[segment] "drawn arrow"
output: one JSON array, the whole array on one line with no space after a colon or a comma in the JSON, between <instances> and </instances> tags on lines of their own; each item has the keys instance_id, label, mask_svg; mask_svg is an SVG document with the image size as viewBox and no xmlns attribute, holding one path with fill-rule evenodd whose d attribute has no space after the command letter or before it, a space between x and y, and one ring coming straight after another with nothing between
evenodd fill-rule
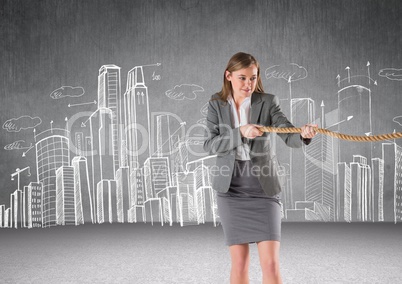
<instances>
[{"instance_id":1,"label":"drawn arrow","mask_svg":"<svg viewBox=\"0 0 402 284\"><path fill-rule=\"evenodd\" d=\"M29 148L28 149L28 150L23 152L22 155L22 157L26 157L26 154L34 147L31 143L32 146Z\"/></svg>"},{"instance_id":2,"label":"drawn arrow","mask_svg":"<svg viewBox=\"0 0 402 284\"><path fill-rule=\"evenodd\" d=\"M338 80L338 84L337 82L339 88L340 86L340 75L338 74L336 78Z\"/></svg>"},{"instance_id":3,"label":"drawn arrow","mask_svg":"<svg viewBox=\"0 0 402 284\"><path fill-rule=\"evenodd\" d=\"M180 127L172 133L168 139L166 139L166 141L157 149L156 150L152 155L151 153L151 157L152 157L167 143L177 132L181 130L182 127L186 125L186 122L181 122L180 125ZM174 145L175 147L178 145Z\"/></svg>"},{"instance_id":4,"label":"drawn arrow","mask_svg":"<svg viewBox=\"0 0 402 284\"><path fill-rule=\"evenodd\" d=\"M161 63L156 63L156 64L142 65L142 67L155 66L161 66Z\"/></svg>"},{"instance_id":5,"label":"drawn arrow","mask_svg":"<svg viewBox=\"0 0 402 284\"><path fill-rule=\"evenodd\" d=\"M371 84L370 75L370 63L368 60L367 64L368 74L369 82L369 86Z\"/></svg>"},{"instance_id":6,"label":"drawn arrow","mask_svg":"<svg viewBox=\"0 0 402 284\"><path fill-rule=\"evenodd\" d=\"M348 121L354 117L352 116L348 116L347 119L345 119L334 124L330 126L326 127L326 129L330 129L329 128L340 124L341 123L346 122L344 121Z\"/></svg>"},{"instance_id":7,"label":"drawn arrow","mask_svg":"<svg viewBox=\"0 0 402 284\"><path fill-rule=\"evenodd\" d=\"M89 102L76 104L68 104L69 109L70 107L79 106L92 104L96 104L97 102L95 99L93 102Z\"/></svg>"},{"instance_id":8,"label":"drawn arrow","mask_svg":"<svg viewBox=\"0 0 402 284\"><path fill-rule=\"evenodd\" d=\"M346 67L345 70L347 70L348 74L348 81L350 84L350 67Z\"/></svg>"}]
</instances>

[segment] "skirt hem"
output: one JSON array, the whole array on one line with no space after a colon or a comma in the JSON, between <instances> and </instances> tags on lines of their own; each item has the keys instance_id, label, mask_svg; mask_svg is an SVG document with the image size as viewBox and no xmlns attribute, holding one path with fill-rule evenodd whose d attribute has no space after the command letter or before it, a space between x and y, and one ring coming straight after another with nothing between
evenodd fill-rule
<instances>
[{"instance_id":1,"label":"skirt hem","mask_svg":"<svg viewBox=\"0 0 402 284\"><path fill-rule=\"evenodd\" d=\"M245 238L232 240L230 241L226 240L225 243L227 246L245 244L256 243L262 241L281 241L281 236L277 234L272 234L267 237L266 235L256 236L252 238Z\"/></svg>"}]
</instances>

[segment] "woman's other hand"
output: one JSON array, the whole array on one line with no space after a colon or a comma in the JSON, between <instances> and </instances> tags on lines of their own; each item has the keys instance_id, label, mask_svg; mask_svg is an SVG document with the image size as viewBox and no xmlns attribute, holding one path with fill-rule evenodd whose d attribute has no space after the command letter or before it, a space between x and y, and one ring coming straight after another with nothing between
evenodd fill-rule
<instances>
[{"instance_id":1,"label":"woman's other hand","mask_svg":"<svg viewBox=\"0 0 402 284\"><path fill-rule=\"evenodd\" d=\"M258 136L262 136L263 134L263 132L259 130L259 127L261 127L261 125L253 124L248 124L240 127L240 131L242 136L249 139L253 139L257 137Z\"/></svg>"},{"instance_id":2,"label":"woman's other hand","mask_svg":"<svg viewBox=\"0 0 402 284\"><path fill-rule=\"evenodd\" d=\"M302 132L301 133L302 138L309 139L313 138L316 134L317 133L316 128L317 130L318 126L317 124L307 124L301 127Z\"/></svg>"}]
</instances>

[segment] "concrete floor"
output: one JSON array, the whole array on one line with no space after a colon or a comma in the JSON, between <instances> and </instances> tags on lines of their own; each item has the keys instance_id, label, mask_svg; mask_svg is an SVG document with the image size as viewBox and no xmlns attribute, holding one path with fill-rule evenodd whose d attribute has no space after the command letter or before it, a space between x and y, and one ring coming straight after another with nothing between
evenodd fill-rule
<instances>
[{"instance_id":1,"label":"concrete floor","mask_svg":"<svg viewBox=\"0 0 402 284\"><path fill-rule=\"evenodd\" d=\"M0 283L209 283L229 283L228 278L230 267L228 249L223 242L222 228L209 225L180 227L176 225L172 227L146 224L111 224L106 225L87 225L75 227L57 227L46 229L0 229ZM282 223L281 270L284 283L402 283L402 225L390 223L352 223ZM261 274L259 270L258 255L255 244L251 246L250 283L261 283Z\"/></svg>"}]
</instances>

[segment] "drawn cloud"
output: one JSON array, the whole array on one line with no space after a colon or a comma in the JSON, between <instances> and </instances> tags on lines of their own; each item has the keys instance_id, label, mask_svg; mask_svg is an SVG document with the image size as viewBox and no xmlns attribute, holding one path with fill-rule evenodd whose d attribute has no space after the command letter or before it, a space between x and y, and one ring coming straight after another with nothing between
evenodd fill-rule
<instances>
[{"instance_id":1,"label":"drawn cloud","mask_svg":"<svg viewBox=\"0 0 402 284\"><path fill-rule=\"evenodd\" d=\"M402 69L388 68L386 68L379 71L378 75L382 77L386 77L387 79L394 80L402 81Z\"/></svg>"},{"instance_id":2,"label":"drawn cloud","mask_svg":"<svg viewBox=\"0 0 402 284\"><path fill-rule=\"evenodd\" d=\"M308 73L306 69L305 68L294 63L290 63L290 64L285 66L275 65L270 67L266 69L265 74L267 79L273 78L278 79L283 79L287 81L288 82L292 82L304 79L307 77Z\"/></svg>"},{"instance_id":3,"label":"drawn cloud","mask_svg":"<svg viewBox=\"0 0 402 284\"><path fill-rule=\"evenodd\" d=\"M402 116L398 116L393 118L393 122L394 122L400 125L401 127L402 125Z\"/></svg>"},{"instance_id":4,"label":"drawn cloud","mask_svg":"<svg viewBox=\"0 0 402 284\"><path fill-rule=\"evenodd\" d=\"M8 131L9 132L18 132L22 130L25 130L36 127L42 123L42 120L38 117L22 116L18 118L13 118L8 120L3 124L2 128Z\"/></svg>"},{"instance_id":5,"label":"drawn cloud","mask_svg":"<svg viewBox=\"0 0 402 284\"><path fill-rule=\"evenodd\" d=\"M24 140L19 140L14 142L10 144L9 144L4 147L5 150L16 150L27 149L31 147L32 145L33 144L28 145Z\"/></svg>"},{"instance_id":6,"label":"drawn cloud","mask_svg":"<svg viewBox=\"0 0 402 284\"><path fill-rule=\"evenodd\" d=\"M85 92L83 88L81 87L62 86L58 89L54 90L50 95L51 98L54 99L60 99L66 97L78 97L82 96Z\"/></svg>"},{"instance_id":7,"label":"drawn cloud","mask_svg":"<svg viewBox=\"0 0 402 284\"><path fill-rule=\"evenodd\" d=\"M197 85L191 84L184 84L180 85L177 85L172 89L165 92L165 95L171 99L178 100L182 100L187 99L192 100L196 99L197 95L198 94L195 93L204 91L205 90L201 87Z\"/></svg>"}]
</instances>

